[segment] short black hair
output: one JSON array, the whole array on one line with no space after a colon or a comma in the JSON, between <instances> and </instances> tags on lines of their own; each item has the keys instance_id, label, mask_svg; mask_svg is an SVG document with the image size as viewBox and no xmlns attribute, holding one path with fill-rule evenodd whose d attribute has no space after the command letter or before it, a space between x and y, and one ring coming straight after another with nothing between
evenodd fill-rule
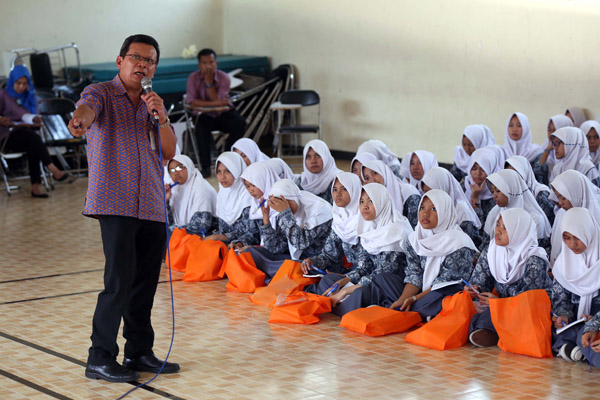
<instances>
[{"instance_id":1,"label":"short black hair","mask_svg":"<svg viewBox=\"0 0 600 400\"><path fill-rule=\"evenodd\" d=\"M201 50L200 50L197 56L199 62L202 56L206 56L213 55L216 60L217 56L215 52L215 51L209 48L205 48Z\"/></svg>"},{"instance_id":2,"label":"short black hair","mask_svg":"<svg viewBox=\"0 0 600 400\"><path fill-rule=\"evenodd\" d=\"M157 65L160 58L160 51L158 43L153 37L143 34L136 34L130 36L126 38L121 47L119 55L121 57L125 57L132 43L142 43L146 44L151 45L155 48L157 55L157 61L156 59Z\"/></svg>"}]
</instances>

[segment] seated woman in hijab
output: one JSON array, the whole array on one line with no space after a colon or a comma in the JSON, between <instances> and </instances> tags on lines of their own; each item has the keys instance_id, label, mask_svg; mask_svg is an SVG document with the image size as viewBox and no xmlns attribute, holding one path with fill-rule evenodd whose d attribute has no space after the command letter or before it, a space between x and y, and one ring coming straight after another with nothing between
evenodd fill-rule
<instances>
[{"instance_id":1,"label":"seated woman in hijab","mask_svg":"<svg viewBox=\"0 0 600 400\"><path fill-rule=\"evenodd\" d=\"M408 181L412 185L418 190L421 196L423 192L421 184L423 177L427 171L434 167L438 167L438 163L434 154L428 151L422 150L418 150L410 154L409 174Z\"/></svg>"},{"instance_id":2,"label":"seated woman in hijab","mask_svg":"<svg viewBox=\"0 0 600 400\"><path fill-rule=\"evenodd\" d=\"M491 209L495 206L495 202L486 182L488 176L498 171L503 168L505 159L503 150L498 146L490 146L475 150L470 159L468 169L470 174L464 179L465 187L465 195L471 202L472 207L477 214L482 224L484 224Z\"/></svg>"},{"instance_id":3,"label":"seated woman in hijab","mask_svg":"<svg viewBox=\"0 0 600 400\"><path fill-rule=\"evenodd\" d=\"M573 127L573 123L571 119L565 115L559 114L550 118L547 125L547 138L541 146L544 149L541 157L532 166L534 173L535 179L542 184L548 185L550 180L551 171L557 160L556 160L553 146L551 136L556 130L565 127Z\"/></svg>"},{"instance_id":4,"label":"seated woman in hijab","mask_svg":"<svg viewBox=\"0 0 600 400\"><path fill-rule=\"evenodd\" d=\"M252 164L252 163L269 160L269 157L261 151L257 144L254 140L247 138L241 138L236 141L231 148L231 150L239 154L243 159L247 167Z\"/></svg>"},{"instance_id":5,"label":"seated woman in hijab","mask_svg":"<svg viewBox=\"0 0 600 400\"><path fill-rule=\"evenodd\" d=\"M396 154L392 152L386 144L379 140L372 139L364 142L358 147L355 159L360 155L368 154L372 156L367 159L375 159L381 161L390 168L394 175L400 179L407 178L409 176L402 176L401 171L401 164ZM361 161L359 162L363 163L365 162Z\"/></svg>"},{"instance_id":6,"label":"seated woman in hijab","mask_svg":"<svg viewBox=\"0 0 600 400\"><path fill-rule=\"evenodd\" d=\"M253 199L247 190L241 178L242 173L247 166L241 156L235 152L224 152L216 159L216 175L219 182L219 189L216 200L216 208L217 230L206 239L219 240L231 244L236 243L240 246L260 244L260 235L259 224L254 220L250 219L250 210L253 203Z\"/></svg>"},{"instance_id":7,"label":"seated woman in hijab","mask_svg":"<svg viewBox=\"0 0 600 400\"><path fill-rule=\"evenodd\" d=\"M26 152L31 185L31 196L38 198L49 198L48 194L41 190L41 178L40 161L52 174L55 180L64 181L70 176L67 172L59 170L57 166L53 163L46 147L37 133L29 128L18 124L24 124L37 128L41 127L42 121L41 117L37 115L37 104L32 79L26 67L22 65L17 65L11 70L5 89L0 90L0 144L6 139L5 152Z\"/></svg>"},{"instance_id":8,"label":"seated woman in hijab","mask_svg":"<svg viewBox=\"0 0 600 400\"><path fill-rule=\"evenodd\" d=\"M595 165L593 164L589 155L589 150L586 137L581 129L573 127L567 127L556 130L551 136L556 162L552 169L550 176L550 183L559 175L565 171L570 170L575 170L586 176L595 186L600 187L600 177L599 172Z\"/></svg>"},{"instance_id":9,"label":"seated woman in hijab","mask_svg":"<svg viewBox=\"0 0 600 400\"><path fill-rule=\"evenodd\" d=\"M310 141L305 145L303 153L303 161L304 169L302 173L294 178L294 181L300 190L304 190L314 194L332 204L331 192L330 189L336 174L342 171L337 168L335 160L331 154L329 149L325 142L316 139Z\"/></svg>"},{"instance_id":10,"label":"seated woman in hijab","mask_svg":"<svg viewBox=\"0 0 600 400\"><path fill-rule=\"evenodd\" d=\"M168 171L174 183L166 186L166 197L170 229L179 228L185 229L188 234L195 234L204 237L213 229L213 218L216 207L217 192L202 176L189 157L180 154L175 156L168 164Z\"/></svg>"},{"instance_id":11,"label":"seated woman in hijab","mask_svg":"<svg viewBox=\"0 0 600 400\"><path fill-rule=\"evenodd\" d=\"M548 264L546 251L538 245L536 224L527 211L521 208L512 208L500 211L495 221L495 231L494 238L486 249L481 253L470 280L472 286L477 292L467 286L463 288L474 299L478 300L483 310L473 316L469 329L469 339L472 344L478 347L487 347L496 345L498 341L498 335L493 324L489 308L489 299L512 297L529 290L540 289L546 289L548 285L548 276L546 272ZM495 288L498 295L492 293Z\"/></svg>"},{"instance_id":12,"label":"seated woman in hijab","mask_svg":"<svg viewBox=\"0 0 600 400\"><path fill-rule=\"evenodd\" d=\"M460 146L456 146L455 151L454 162L450 170L455 179L460 183L469 173L468 167L470 162L470 158L475 150L491 145L496 143L493 135L491 131L487 126L479 124L469 125L464 129Z\"/></svg>"},{"instance_id":13,"label":"seated woman in hijab","mask_svg":"<svg viewBox=\"0 0 600 400\"><path fill-rule=\"evenodd\" d=\"M269 192L267 201L261 208L263 219L260 227L262 247L252 247L248 248L257 267L266 273L268 282L276 274L280 266L286 259L299 260L315 257L320 254L331 230L332 218L332 209L330 204L321 198L307 191L301 191L291 180L283 179L274 183Z\"/></svg>"}]
</instances>

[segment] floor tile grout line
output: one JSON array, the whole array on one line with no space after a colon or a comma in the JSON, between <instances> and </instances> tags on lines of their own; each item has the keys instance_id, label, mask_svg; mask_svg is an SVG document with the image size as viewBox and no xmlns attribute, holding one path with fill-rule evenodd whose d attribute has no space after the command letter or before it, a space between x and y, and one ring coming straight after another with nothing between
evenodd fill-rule
<instances>
[{"instance_id":1,"label":"floor tile grout line","mask_svg":"<svg viewBox=\"0 0 600 400\"><path fill-rule=\"evenodd\" d=\"M57 399L62 400L74 400L70 397L68 397L45 387L13 374L2 369L0 369L0 375L33 389L37 391Z\"/></svg>"},{"instance_id":2,"label":"floor tile grout line","mask_svg":"<svg viewBox=\"0 0 600 400\"><path fill-rule=\"evenodd\" d=\"M94 272L103 271L103 269L92 269L94 270L89 270L72 272L66 273L49 275L45 276L34 277L18 279L2 281L0 281L0 284L9 283L19 282L31 280L45 279L48 278L64 276L79 274Z\"/></svg>"}]
</instances>

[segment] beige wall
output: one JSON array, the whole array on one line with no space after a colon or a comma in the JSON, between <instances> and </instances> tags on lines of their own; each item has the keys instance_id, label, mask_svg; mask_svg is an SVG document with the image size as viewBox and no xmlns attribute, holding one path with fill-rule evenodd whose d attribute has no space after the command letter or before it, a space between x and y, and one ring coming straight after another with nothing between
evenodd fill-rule
<instances>
[{"instance_id":1,"label":"beige wall","mask_svg":"<svg viewBox=\"0 0 600 400\"><path fill-rule=\"evenodd\" d=\"M180 56L184 47L195 44L200 48L204 44L212 46L218 52L223 51L222 4L221 0L104 0L100 1L82 0L0 0L0 25L2 29L0 36L0 52L18 48L34 47L41 49L74 42L79 46L82 63L102 62L115 60L124 38L132 34L143 33L153 36L161 45L161 56ZM4 66L0 64L0 75L4 75Z\"/></svg>"},{"instance_id":2,"label":"beige wall","mask_svg":"<svg viewBox=\"0 0 600 400\"><path fill-rule=\"evenodd\" d=\"M563 112L567 106L583 106L591 117L600 114L600 100L598 80L600 63L600 5L595 1L561 0L430 0L417 2L410 0L381 0L368 2L356 0L305 0L301 1L261 0L226 0L223 5L224 49L228 52L271 56L275 66L283 62L297 65L300 87L316 89L321 93L323 105L324 139L335 149L353 151L364 139L377 138L385 141L398 155L421 148L436 152L440 161L450 162L465 125L483 122L491 127L499 143L504 143L504 127L509 114L518 110L529 115L535 142L544 140L546 123L550 116Z\"/></svg>"}]
</instances>

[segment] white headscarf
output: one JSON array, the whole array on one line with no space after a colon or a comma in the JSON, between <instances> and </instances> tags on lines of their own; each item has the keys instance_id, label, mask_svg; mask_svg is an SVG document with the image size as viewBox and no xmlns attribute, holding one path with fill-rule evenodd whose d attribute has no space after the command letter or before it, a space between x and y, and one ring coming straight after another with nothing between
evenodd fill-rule
<instances>
[{"instance_id":1,"label":"white headscarf","mask_svg":"<svg viewBox=\"0 0 600 400\"><path fill-rule=\"evenodd\" d=\"M258 188L263 192L263 198L266 199L267 195L270 191L272 186L279 178L273 169L265 162L256 162L247 167L242 173L241 178L247 181ZM262 212L259 206L262 200L258 199L253 199L253 205L250 211L250 219L262 219ZM274 215L275 211L271 209L270 212L270 216Z\"/></svg>"},{"instance_id":2,"label":"white headscarf","mask_svg":"<svg viewBox=\"0 0 600 400\"><path fill-rule=\"evenodd\" d=\"M449 195L453 202L456 213L457 224L460 224L465 221L469 221L473 223L475 227L479 228L481 227L481 223L470 202L467 198L459 183L447 169L439 167L434 167L425 173L422 182L432 189L440 189Z\"/></svg>"},{"instance_id":3,"label":"white headscarf","mask_svg":"<svg viewBox=\"0 0 600 400\"><path fill-rule=\"evenodd\" d=\"M363 248L370 254L378 254L385 251L389 251L404 252L406 247L406 240L409 234L413 231L407 219L395 210L389 191L383 185L376 183L370 183L362 187L373 204L376 211L376 215L375 219L371 221L366 221L363 217L359 218L357 230Z\"/></svg>"},{"instance_id":4,"label":"white headscarf","mask_svg":"<svg viewBox=\"0 0 600 400\"><path fill-rule=\"evenodd\" d=\"M590 315L592 299L597 296L600 288L600 227L595 223L588 210L584 208L571 208L565 214L562 220L560 232L562 240L562 233L567 232L581 240L586 246L586 250L581 254L576 254L571 251L566 244L562 241L562 250L555 262L553 270L554 278L566 289L580 297L577 318L580 318L583 314Z\"/></svg>"},{"instance_id":5,"label":"white headscarf","mask_svg":"<svg viewBox=\"0 0 600 400\"><path fill-rule=\"evenodd\" d=\"M391 151L385 143L379 140L367 140L360 145L357 150L357 156L362 153L369 153L375 156L375 160L376 159L383 161L386 165L390 167L394 166L400 166L400 163L396 154Z\"/></svg>"},{"instance_id":6,"label":"white headscarf","mask_svg":"<svg viewBox=\"0 0 600 400\"><path fill-rule=\"evenodd\" d=\"M416 188L409 184L402 181L394 175L389 167L380 160L372 160L364 163L362 168L367 168L376 172L382 176L384 181L384 185L388 190L396 210L402 215L405 200L412 195L416 194L420 195Z\"/></svg>"},{"instance_id":7,"label":"white headscarf","mask_svg":"<svg viewBox=\"0 0 600 400\"><path fill-rule=\"evenodd\" d=\"M561 159L557 159L551 173L550 180L551 181L563 172L570 169L578 171L592 179L598 178L598 172L591 160L589 156L589 149L586 136L581 129L573 127L565 127L557 130L551 135L556 137L564 143L565 156ZM591 176L589 172L593 169Z\"/></svg>"},{"instance_id":8,"label":"white headscarf","mask_svg":"<svg viewBox=\"0 0 600 400\"><path fill-rule=\"evenodd\" d=\"M429 289L439 274L441 266L446 256L459 249L466 247L478 251L470 237L461 230L457 223L455 209L453 205L453 201L450 196L441 190L433 189L423 195L420 205L426 197L431 200L437 212L438 219L438 223L436 227L432 229L424 229L419 221L416 227L415 232L411 233L408 238L411 245L417 254L427 258L423 274L423 284L422 291Z\"/></svg>"},{"instance_id":9,"label":"white headscarf","mask_svg":"<svg viewBox=\"0 0 600 400\"><path fill-rule=\"evenodd\" d=\"M595 130L598 135L600 135L600 122L594 120L590 120L583 123L580 128L586 136L592 128ZM600 149L598 149L594 152L589 152L590 157L594 165L597 166L600 164Z\"/></svg>"},{"instance_id":10,"label":"white headscarf","mask_svg":"<svg viewBox=\"0 0 600 400\"><path fill-rule=\"evenodd\" d=\"M350 197L350 203L344 207L339 207L333 203L333 216L332 229L342 241L354 245L358 243L358 238L357 227L360 216L359 204L362 189L360 180L357 175L347 172L340 172L335 177L348 192ZM333 192L333 188L334 180L332 187Z\"/></svg>"},{"instance_id":11,"label":"white headscarf","mask_svg":"<svg viewBox=\"0 0 600 400\"><path fill-rule=\"evenodd\" d=\"M496 143L491 131L487 126L480 124L476 124L474 125L468 125L463 132L463 136L467 137L471 142L476 150ZM469 174L468 166L471 157L465 151L461 144L455 148L454 161L457 167L465 173Z\"/></svg>"},{"instance_id":12,"label":"white headscarf","mask_svg":"<svg viewBox=\"0 0 600 400\"><path fill-rule=\"evenodd\" d=\"M535 178L531 165L525 157L521 156L512 156L506 160L506 163L513 167L525 182L535 197L541 192L544 191L550 192L550 188L547 186L538 182Z\"/></svg>"},{"instance_id":13,"label":"white headscarf","mask_svg":"<svg viewBox=\"0 0 600 400\"><path fill-rule=\"evenodd\" d=\"M253 199L247 190L241 178L241 174L245 170L246 165L243 159L237 152L229 152L223 152L217 159L215 165L215 170L219 169L217 164L222 163L233 176L235 180L231 187L226 188L219 184L219 189L216 202L216 216L231 226L241 215L244 209L253 205Z\"/></svg>"},{"instance_id":14,"label":"white headscarf","mask_svg":"<svg viewBox=\"0 0 600 400\"><path fill-rule=\"evenodd\" d=\"M524 181L515 170L505 169L488 176L487 180L498 188L508 199L508 203L506 207L501 208L497 205L492 208L487 217L484 229L489 236L493 238L497 216L503 209L522 208L530 214L536 225L537 238L541 239L550 237L551 231L551 227L547 217L535 199Z\"/></svg>"},{"instance_id":15,"label":"white headscarf","mask_svg":"<svg viewBox=\"0 0 600 400\"><path fill-rule=\"evenodd\" d=\"M548 122L548 126L551 122L554 124L555 130L565 127L573 127L573 123L571 119L565 115L559 114L551 117ZM556 161L555 155L552 150L548 155L546 162L549 167L550 172ZM542 145L543 149L547 149L549 144L549 139L547 138Z\"/></svg>"},{"instance_id":16,"label":"white headscarf","mask_svg":"<svg viewBox=\"0 0 600 400\"><path fill-rule=\"evenodd\" d=\"M303 153L303 160L304 170L301 175L301 187L306 190L314 194L319 195L330 189L332 181L335 179L335 175L339 172L342 172L337 167L334 159L326 143L321 140L316 139L310 141L305 145ZM306 157L308 152L311 148L320 156L323 162L323 168L321 172L316 174L312 173L306 167Z\"/></svg>"},{"instance_id":17,"label":"white headscarf","mask_svg":"<svg viewBox=\"0 0 600 400\"><path fill-rule=\"evenodd\" d=\"M470 199L472 191L471 186L475 183L470 173L470 172L476 162L483 170L484 170L487 176L492 174L503 168L504 161L503 152L498 151L499 147L488 146L483 148L475 150L472 155L469 163L467 175L465 179L465 192L467 199ZM485 184L484 187L480 194L480 199L483 200L492 198L492 194Z\"/></svg>"},{"instance_id":18,"label":"white headscarf","mask_svg":"<svg viewBox=\"0 0 600 400\"><path fill-rule=\"evenodd\" d=\"M294 174L289 165L285 161L280 158L275 157L265 161L276 173L280 179L293 179Z\"/></svg>"},{"instance_id":19,"label":"white headscarf","mask_svg":"<svg viewBox=\"0 0 600 400\"><path fill-rule=\"evenodd\" d=\"M506 246L499 246L496 244L493 235L488 248L488 262L491 273L497 282L504 284L511 284L521 279L526 271L527 260L534 255L548 262L545 250L538 246L535 223L529 214L524 210L520 208L514 208L501 211L494 222L494 225L501 216L509 238L509 244Z\"/></svg>"},{"instance_id":20,"label":"white headscarf","mask_svg":"<svg viewBox=\"0 0 600 400\"><path fill-rule=\"evenodd\" d=\"M412 156L412 152L411 152L404 154L404 155L401 160L401 162L400 173L402 181L408 183L409 181L409 177L411 176L410 171L410 161Z\"/></svg>"},{"instance_id":21,"label":"white headscarf","mask_svg":"<svg viewBox=\"0 0 600 400\"><path fill-rule=\"evenodd\" d=\"M438 163L435 154L431 152L423 150L417 150L410 154L412 159L412 155L416 155L420 162L422 166L424 173L425 173L429 170L434 167L438 167ZM415 187L416 187L420 194L423 193L420 185L421 181L416 179L409 172L409 183Z\"/></svg>"},{"instance_id":22,"label":"white headscarf","mask_svg":"<svg viewBox=\"0 0 600 400\"><path fill-rule=\"evenodd\" d=\"M252 164L252 163L269 160L269 157L261 151L257 144L254 140L247 138L241 138L236 141L231 147L231 151L237 149L246 155Z\"/></svg>"},{"instance_id":23,"label":"white headscarf","mask_svg":"<svg viewBox=\"0 0 600 400\"><path fill-rule=\"evenodd\" d=\"M279 197L283 197L287 200L293 200L298 205L298 209L294 215L296 222L300 228L312 229L332 219L332 211L331 204L315 195L305 190L301 191L294 182L288 179L281 179L274 183L269 193L269 196ZM288 240L288 246L292 259L298 260L302 253L302 249L295 248Z\"/></svg>"},{"instance_id":24,"label":"white headscarf","mask_svg":"<svg viewBox=\"0 0 600 400\"><path fill-rule=\"evenodd\" d=\"M364 165L365 162L377 159L375 155L374 155L370 153L364 152L362 153L357 153L353 159L352 160L350 166L350 171L351 173L355 162L357 161ZM364 179L362 177L362 166L361 168L360 179Z\"/></svg>"},{"instance_id":25,"label":"white headscarf","mask_svg":"<svg viewBox=\"0 0 600 400\"><path fill-rule=\"evenodd\" d=\"M580 127L582 123L586 121L587 119L583 111L580 107L570 107L565 111L565 115L566 115L568 111L571 115L573 119L573 126L578 127Z\"/></svg>"},{"instance_id":26,"label":"white headscarf","mask_svg":"<svg viewBox=\"0 0 600 400\"><path fill-rule=\"evenodd\" d=\"M531 161L535 160L535 158L541 154L543 150L539 145L532 143L532 136L529 121L526 115L520 112L516 112L508 118L505 133L505 143L503 147L506 153L506 157L510 157L516 155L522 156ZM510 122L513 116L516 116L520 123L522 128L522 135L520 139L516 141L510 138L509 129Z\"/></svg>"},{"instance_id":27,"label":"white headscarf","mask_svg":"<svg viewBox=\"0 0 600 400\"><path fill-rule=\"evenodd\" d=\"M217 193L210 183L207 182L196 168L193 162L189 157L179 154L172 159L184 165L187 171L188 176L185 183L175 186L172 190L172 195L170 201L175 225L187 225L190 221L193 215L198 212L206 212L215 213Z\"/></svg>"}]
</instances>

